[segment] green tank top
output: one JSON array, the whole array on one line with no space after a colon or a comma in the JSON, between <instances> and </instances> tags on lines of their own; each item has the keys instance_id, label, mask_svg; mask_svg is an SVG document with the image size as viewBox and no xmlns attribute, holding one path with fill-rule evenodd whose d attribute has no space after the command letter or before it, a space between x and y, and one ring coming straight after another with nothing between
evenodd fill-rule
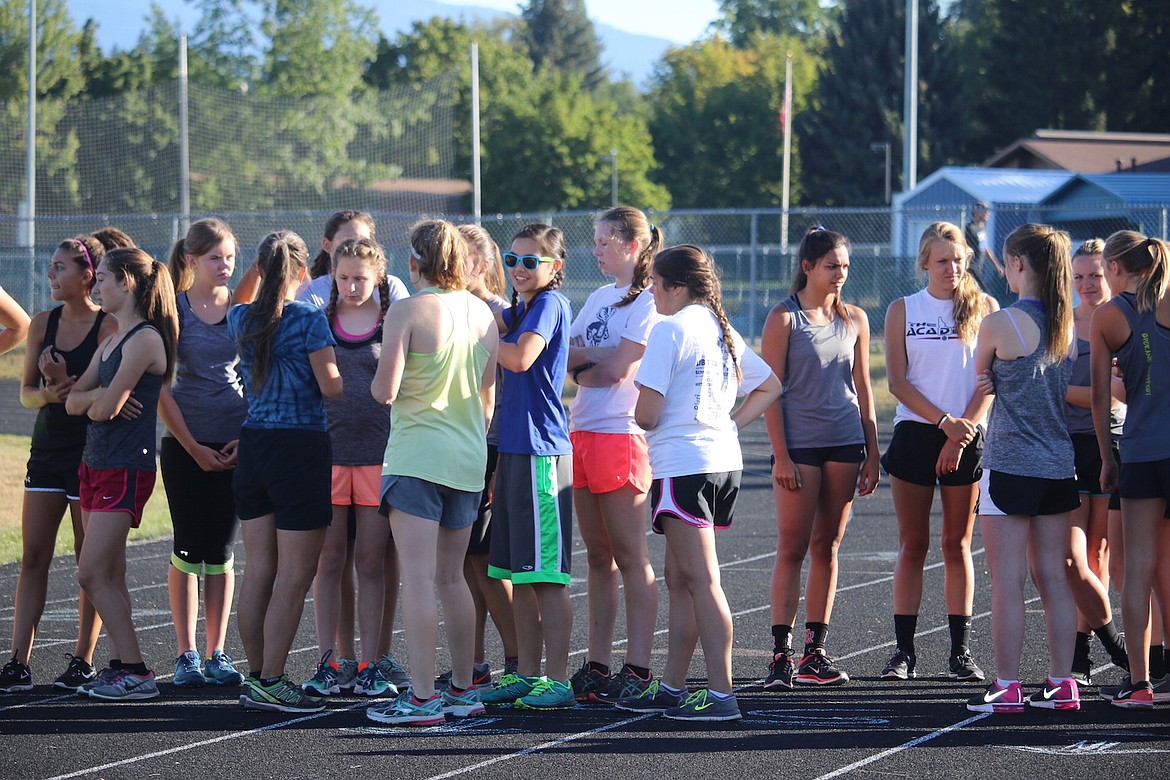
<instances>
[{"instance_id":1,"label":"green tank top","mask_svg":"<svg viewBox=\"0 0 1170 780\"><path fill-rule=\"evenodd\" d=\"M471 492L483 490L487 451L483 411L480 401L481 379L490 354L473 334L470 321L472 297L467 291L449 291L427 288L417 293L435 295L447 311L452 323L452 332L446 343L433 353L408 352L399 392L392 406L392 425L383 465L383 475L409 476L459 490Z\"/></svg>"}]
</instances>

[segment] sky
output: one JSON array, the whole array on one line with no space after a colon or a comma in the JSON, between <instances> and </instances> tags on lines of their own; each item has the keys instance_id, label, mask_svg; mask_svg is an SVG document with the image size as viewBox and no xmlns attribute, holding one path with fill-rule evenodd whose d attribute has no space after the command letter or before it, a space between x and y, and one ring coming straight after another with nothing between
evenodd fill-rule
<instances>
[{"instance_id":1,"label":"sky","mask_svg":"<svg viewBox=\"0 0 1170 780\"><path fill-rule=\"evenodd\" d=\"M591 19L625 31L664 38L682 44L691 42L702 35L708 26L718 15L718 3L714 0L585 0L587 12ZM517 0L459 0L462 2L517 13L521 3Z\"/></svg>"}]
</instances>

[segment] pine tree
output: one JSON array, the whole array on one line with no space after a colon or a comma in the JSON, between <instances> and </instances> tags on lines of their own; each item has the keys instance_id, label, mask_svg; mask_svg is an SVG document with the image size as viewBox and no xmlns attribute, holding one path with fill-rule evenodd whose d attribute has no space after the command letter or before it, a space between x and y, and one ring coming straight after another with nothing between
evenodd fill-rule
<instances>
[{"instance_id":1,"label":"pine tree","mask_svg":"<svg viewBox=\"0 0 1170 780\"><path fill-rule=\"evenodd\" d=\"M727 33L736 48L748 48L754 35L762 34L794 34L818 38L824 36L831 21L831 13L822 7L819 0L719 0L721 17L715 24L721 30Z\"/></svg>"},{"instance_id":2,"label":"pine tree","mask_svg":"<svg viewBox=\"0 0 1170 780\"><path fill-rule=\"evenodd\" d=\"M520 13L523 22L522 37L528 47L529 54L537 70L548 68L579 75L585 88L592 91L607 78L600 60L601 46L592 23L586 13L583 0L530 0Z\"/></svg>"}]
</instances>

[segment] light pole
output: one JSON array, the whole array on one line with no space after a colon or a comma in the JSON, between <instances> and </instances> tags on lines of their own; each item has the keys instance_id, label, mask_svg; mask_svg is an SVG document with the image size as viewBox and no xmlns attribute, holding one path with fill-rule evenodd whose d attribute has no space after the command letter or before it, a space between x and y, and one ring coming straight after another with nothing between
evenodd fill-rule
<instances>
[{"instance_id":1,"label":"light pole","mask_svg":"<svg viewBox=\"0 0 1170 780\"><path fill-rule=\"evenodd\" d=\"M891 166L891 144L889 141L871 142L870 149L874 152L884 152L885 194L885 202L887 206L891 203L891 177L892 173Z\"/></svg>"},{"instance_id":2,"label":"light pole","mask_svg":"<svg viewBox=\"0 0 1170 780\"><path fill-rule=\"evenodd\" d=\"M602 162L610 162L611 166L611 206L615 208L618 204L618 149L611 149L609 154L599 156Z\"/></svg>"}]
</instances>

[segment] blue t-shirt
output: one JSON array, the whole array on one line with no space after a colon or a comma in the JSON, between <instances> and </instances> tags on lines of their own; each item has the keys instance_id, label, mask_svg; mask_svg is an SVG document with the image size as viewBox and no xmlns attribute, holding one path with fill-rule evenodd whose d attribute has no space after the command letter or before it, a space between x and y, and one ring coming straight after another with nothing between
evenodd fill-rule
<instances>
[{"instance_id":1,"label":"blue t-shirt","mask_svg":"<svg viewBox=\"0 0 1170 780\"><path fill-rule=\"evenodd\" d=\"M292 428L324 431L328 428L323 398L309 360L309 354L336 344L323 311L307 303L293 301L285 303L281 322L272 341L268 374L262 388L257 393L253 385L253 343L240 344L241 335L253 329L246 320L253 303L233 306L228 315L229 334L240 347L240 372L248 405L244 427L270 429Z\"/></svg>"},{"instance_id":2,"label":"blue t-shirt","mask_svg":"<svg viewBox=\"0 0 1170 780\"><path fill-rule=\"evenodd\" d=\"M500 453L538 455L566 455L572 452L568 431L567 417L561 398L567 371L571 309L568 299L558 291L548 291L537 296L529 311L522 300L515 315L522 320L516 331L501 338L504 343L516 343L524 332L534 332L544 339L546 347L527 371L517 373L504 369L498 449ZM506 327L511 325L510 310L504 310L503 316Z\"/></svg>"}]
</instances>

